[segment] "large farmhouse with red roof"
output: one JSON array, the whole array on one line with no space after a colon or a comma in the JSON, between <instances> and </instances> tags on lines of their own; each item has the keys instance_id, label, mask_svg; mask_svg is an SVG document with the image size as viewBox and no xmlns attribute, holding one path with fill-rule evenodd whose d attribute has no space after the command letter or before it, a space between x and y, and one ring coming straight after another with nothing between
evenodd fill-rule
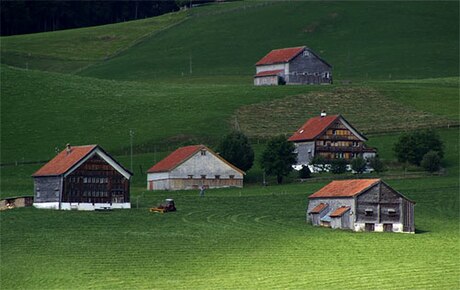
<instances>
[{"instance_id":1,"label":"large farmhouse with red roof","mask_svg":"<svg viewBox=\"0 0 460 290\"><path fill-rule=\"evenodd\" d=\"M194 145L179 148L149 169L147 173L147 190L170 190L197 189L202 186L206 188L239 187L243 187L243 180L244 172L228 162L210 149L203 145Z\"/></svg>"},{"instance_id":2,"label":"large farmhouse with red roof","mask_svg":"<svg viewBox=\"0 0 460 290\"><path fill-rule=\"evenodd\" d=\"M61 152L32 175L34 179L34 201L33 205L38 208L92 210L102 208L106 209L111 208L130 208L130 180L132 173L126 169L107 153L99 145L77 146L73 146L67 145L66 149Z\"/></svg>"},{"instance_id":3,"label":"large farmhouse with red roof","mask_svg":"<svg viewBox=\"0 0 460 290\"><path fill-rule=\"evenodd\" d=\"M308 197L309 201L306 219L314 225L320 226L358 231L377 231L415 233L414 212L414 202L392 188L380 179L355 179L349 180L333 181Z\"/></svg>"},{"instance_id":4,"label":"large farmhouse with red roof","mask_svg":"<svg viewBox=\"0 0 460 290\"><path fill-rule=\"evenodd\" d=\"M368 139L358 131L341 115L332 115L328 116L324 111L320 116L314 117L310 119L291 136L288 140L295 143L297 156L297 165L308 165L315 155L322 155L326 160L339 159L339 158L349 160L357 157L361 157L367 159L376 155L376 150L372 148L367 148L364 143Z\"/></svg>"},{"instance_id":5,"label":"large farmhouse with red roof","mask_svg":"<svg viewBox=\"0 0 460 290\"><path fill-rule=\"evenodd\" d=\"M320 57L308 47L303 46L299 47L287 48L273 50L266 55L256 63L256 74L254 77L254 85L258 86L263 85L296 84L328 84L332 83L332 66Z\"/></svg>"}]
</instances>

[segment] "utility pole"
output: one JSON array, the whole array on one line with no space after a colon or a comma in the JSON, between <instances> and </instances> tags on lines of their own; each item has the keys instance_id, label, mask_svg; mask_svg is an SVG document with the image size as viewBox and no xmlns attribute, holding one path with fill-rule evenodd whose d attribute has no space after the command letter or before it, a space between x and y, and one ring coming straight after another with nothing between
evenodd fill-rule
<instances>
[{"instance_id":1,"label":"utility pole","mask_svg":"<svg viewBox=\"0 0 460 290\"><path fill-rule=\"evenodd\" d=\"M133 171L133 144L134 130L130 129L129 131L130 139L130 169L132 173Z\"/></svg>"}]
</instances>

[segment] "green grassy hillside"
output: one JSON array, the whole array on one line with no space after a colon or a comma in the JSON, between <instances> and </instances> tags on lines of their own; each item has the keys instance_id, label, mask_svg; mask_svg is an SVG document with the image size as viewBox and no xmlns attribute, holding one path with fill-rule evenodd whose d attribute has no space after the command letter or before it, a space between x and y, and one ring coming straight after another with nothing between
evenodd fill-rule
<instances>
[{"instance_id":1,"label":"green grassy hillside","mask_svg":"<svg viewBox=\"0 0 460 290\"><path fill-rule=\"evenodd\" d=\"M458 2L414 2L410 1L376 2L351 2L287 1L269 3L245 9L236 9L224 14L202 15L198 9L190 19L163 33L159 33L112 59L84 70L81 74L101 78L144 81L173 79L180 81L208 78L207 82L221 82L226 80L222 76L246 76L241 82L250 83L255 70L253 65L271 49L303 45L309 46L334 66L335 79L392 79L458 76L459 43ZM192 73L190 77L190 62L192 62Z\"/></svg>"},{"instance_id":2,"label":"green grassy hillside","mask_svg":"<svg viewBox=\"0 0 460 290\"><path fill-rule=\"evenodd\" d=\"M186 13L179 12L142 20L85 28L27 35L10 36L1 38L1 62L15 67L61 72L74 72L84 67L107 59L123 50L128 48L143 39L182 21L186 18Z\"/></svg>"}]
</instances>

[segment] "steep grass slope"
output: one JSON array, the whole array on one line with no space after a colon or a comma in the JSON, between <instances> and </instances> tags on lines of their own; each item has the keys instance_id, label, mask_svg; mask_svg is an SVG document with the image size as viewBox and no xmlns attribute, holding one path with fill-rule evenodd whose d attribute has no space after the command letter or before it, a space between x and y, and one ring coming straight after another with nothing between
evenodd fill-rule
<instances>
[{"instance_id":1,"label":"steep grass slope","mask_svg":"<svg viewBox=\"0 0 460 290\"><path fill-rule=\"evenodd\" d=\"M224 14L200 14L198 9L190 19L164 33L160 33L147 39L138 45L112 59L84 70L81 75L112 79L133 80L162 80L174 78L178 81L199 78L209 78L206 82L223 82L227 76L245 75L240 81L251 83L255 62L272 49L293 46L306 45L312 48L334 66L335 79L392 79L458 76L459 47L458 2L399 2L352 2L288 1L269 3L245 9L236 9Z\"/></svg>"},{"instance_id":2,"label":"steep grass slope","mask_svg":"<svg viewBox=\"0 0 460 290\"><path fill-rule=\"evenodd\" d=\"M184 20L187 14L183 12L178 12L147 19L101 26L44 33L3 37L1 39L1 62L16 67L69 73L108 58L140 41L144 38L167 28Z\"/></svg>"}]
</instances>

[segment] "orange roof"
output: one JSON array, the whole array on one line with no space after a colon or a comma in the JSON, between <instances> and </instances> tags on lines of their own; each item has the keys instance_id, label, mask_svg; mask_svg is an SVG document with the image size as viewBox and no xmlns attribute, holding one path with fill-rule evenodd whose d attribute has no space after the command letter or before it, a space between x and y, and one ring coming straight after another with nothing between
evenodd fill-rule
<instances>
[{"instance_id":1,"label":"orange roof","mask_svg":"<svg viewBox=\"0 0 460 290\"><path fill-rule=\"evenodd\" d=\"M335 211L328 215L331 217L340 217L351 208L347 206L342 206L338 208Z\"/></svg>"},{"instance_id":2,"label":"orange roof","mask_svg":"<svg viewBox=\"0 0 460 290\"><path fill-rule=\"evenodd\" d=\"M329 205L325 203L321 203L319 204L310 211L309 213L313 213L315 214L319 213L323 210Z\"/></svg>"},{"instance_id":3,"label":"orange roof","mask_svg":"<svg viewBox=\"0 0 460 290\"><path fill-rule=\"evenodd\" d=\"M49 176L60 175L65 173L69 170L76 164L85 157L97 147L97 145L87 145L85 146L72 146L70 152L68 153L66 148L62 151L55 157L50 161L43 166L31 176L37 177L40 176Z\"/></svg>"},{"instance_id":4,"label":"orange roof","mask_svg":"<svg viewBox=\"0 0 460 290\"><path fill-rule=\"evenodd\" d=\"M201 149L206 148L204 145L192 145L188 146L179 148L163 159L150 168L147 172L150 173L162 172L166 172L171 170L188 159Z\"/></svg>"},{"instance_id":5,"label":"orange roof","mask_svg":"<svg viewBox=\"0 0 460 290\"><path fill-rule=\"evenodd\" d=\"M270 70L268 71L263 71L256 74L255 77L272 76L278 75L280 73L284 71L285 70Z\"/></svg>"},{"instance_id":6,"label":"orange roof","mask_svg":"<svg viewBox=\"0 0 460 290\"><path fill-rule=\"evenodd\" d=\"M279 49L273 50L266 55L260 60L255 64L257 65L266 65L280 63L284 63L288 62L295 57L300 53L307 47L303 46L302 47L298 47Z\"/></svg>"},{"instance_id":7,"label":"orange roof","mask_svg":"<svg viewBox=\"0 0 460 290\"><path fill-rule=\"evenodd\" d=\"M322 198L345 197L351 197L355 196L359 194L365 190L378 183L382 180L379 179L354 179L350 180L333 181L322 188L318 191L308 197L309 198Z\"/></svg>"},{"instance_id":8,"label":"orange roof","mask_svg":"<svg viewBox=\"0 0 460 290\"><path fill-rule=\"evenodd\" d=\"M299 129L287 140L289 141L298 141L311 140L317 137L321 134L334 122L341 116L339 115L332 115L330 116L326 116L322 117L320 116L311 118Z\"/></svg>"}]
</instances>

